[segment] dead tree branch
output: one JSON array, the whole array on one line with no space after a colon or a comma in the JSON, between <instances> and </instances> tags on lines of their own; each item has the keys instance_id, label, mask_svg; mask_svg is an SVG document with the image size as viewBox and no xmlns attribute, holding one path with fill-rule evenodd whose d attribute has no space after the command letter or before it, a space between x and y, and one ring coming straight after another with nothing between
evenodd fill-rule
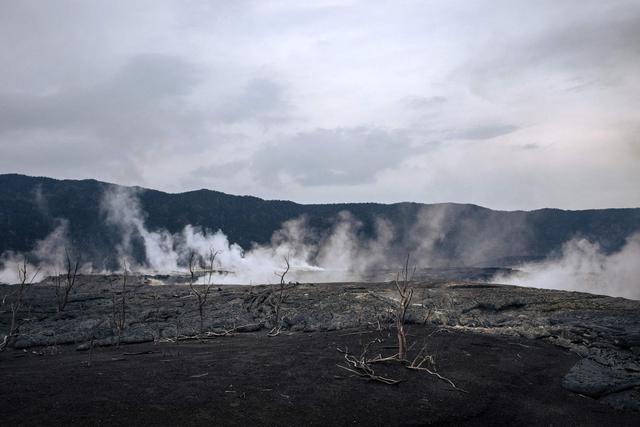
<instances>
[{"instance_id":1,"label":"dead tree branch","mask_svg":"<svg viewBox=\"0 0 640 427\"><path fill-rule=\"evenodd\" d=\"M3 339L0 343L0 351L2 351L10 344L17 334L20 326L18 323L18 316L23 306L23 298L28 287L32 285L40 270L36 270L31 276L30 273L26 258L23 258L23 262L17 265L19 282L15 291L10 295L11 299L10 307L11 315L9 328ZM2 300L3 304L6 302L7 296Z\"/></svg>"},{"instance_id":2,"label":"dead tree branch","mask_svg":"<svg viewBox=\"0 0 640 427\"><path fill-rule=\"evenodd\" d=\"M77 283L77 279L80 262L79 258L72 262L69 252L65 247L66 261L66 272L62 278L61 275L56 275L56 295L58 306L58 311L63 312L68 301L71 292Z\"/></svg>"},{"instance_id":3,"label":"dead tree branch","mask_svg":"<svg viewBox=\"0 0 640 427\"><path fill-rule=\"evenodd\" d=\"M97 331L105 321L104 317L103 319L91 328L89 336L89 351L87 365L89 367L91 367L93 359L93 354L94 344L96 337L96 333Z\"/></svg>"},{"instance_id":4,"label":"dead tree branch","mask_svg":"<svg viewBox=\"0 0 640 427\"><path fill-rule=\"evenodd\" d=\"M398 360L406 360L407 346L405 324L406 312L410 305L413 294L413 288L409 287L412 281L415 273L415 266L410 274L409 269L410 254L408 254L405 263L401 272L396 275L396 278L394 283L400 297L399 303L395 311L395 316L398 345Z\"/></svg>"},{"instance_id":5,"label":"dead tree branch","mask_svg":"<svg viewBox=\"0 0 640 427\"><path fill-rule=\"evenodd\" d=\"M290 266L289 255L283 257L285 265L283 272L279 274L280 280L278 291L278 295L276 300L274 304L274 326L267 335L272 336L276 336L280 334L281 330L281 308L283 300L285 296L285 292L288 288L288 287L285 281L285 277L290 270Z\"/></svg>"},{"instance_id":6,"label":"dead tree branch","mask_svg":"<svg viewBox=\"0 0 640 427\"><path fill-rule=\"evenodd\" d=\"M370 342L364 346L361 355L357 357L349 353L347 349L343 350L339 348L337 350L344 354L345 363L344 365L338 364L337 366L342 369L359 376L390 385L398 384L401 380L392 379L383 376L377 375L371 365L371 360L367 358L367 355L369 348L372 344L381 342L380 338Z\"/></svg>"},{"instance_id":7,"label":"dead tree branch","mask_svg":"<svg viewBox=\"0 0 640 427\"><path fill-rule=\"evenodd\" d=\"M173 339L165 339L168 341L173 342L175 339L176 342L183 341L201 341L223 337L233 336L235 333L244 329L251 328L258 326L262 326L261 321L260 323L248 324L237 326L234 324L232 328L220 330L219 332L215 331L208 331L204 333L195 335L178 335Z\"/></svg>"},{"instance_id":8,"label":"dead tree branch","mask_svg":"<svg viewBox=\"0 0 640 427\"><path fill-rule=\"evenodd\" d=\"M120 293L120 298L118 299L117 291L112 287L112 323L117 332L117 338L116 345L119 346L121 342L122 335L124 331L126 323L126 303L127 281L128 272L127 267L127 263L123 259L123 270Z\"/></svg>"},{"instance_id":9,"label":"dead tree branch","mask_svg":"<svg viewBox=\"0 0 640 427\"><path fill-rule=\"evenodd\" d=\"M425 363L433 367L435 363L433 356L424 354L426 348L425 344L420 351L410 364L406 366L408 369L426 372L449 384L456 390L464 393L468 393L467 391L456 386L454 382L448 378L441 375L437 372L433 368L431 369L425 366L424 367Z\"/></svg>"},{"instance_id":10,"label":"dead tree branch","mask_svg":"<svg viewBox=\"0 0 640 427\"><path fill-rule=\"evenodd\" d=\"M196 296L197 300L199 318L200 334L204 333L204 310L212 285L212 277L214 270L215 259L219 252L212 249L210 249L209 255L207 261L205 277L207 282L203 285L197 286L201 289L197 289L196 283L198 279L196 273L196 266L198 262L198 256L193 252L191 252L188 265L190 274L190 279L189 284L191 293Z\"/></svg>"},{"instance_id":11,"label":"dead tree branch","mask_svg":"<svg viewBox=\"0 0 640 427\"><path fill-rule=\"evenodd\" d=\"M413 347L407 347L405 324L407 312L410 306L414 291L411 286L416 268L409 270L410 256L408 253L402 269L396 276L394 284L399 296L399 301L395 303L392 312L395 321L398 353L384 358L381 353L371 358L366 357L372 344L383 342L380 338L370 342L364 346L363 351L359 358L350 354L345 350L337 349L344 354L346 364L337 366L361 377L365 377L388 384L395 384L399 381L378 376L372 368L372 364L387 362L400 362L408 369L425 372L447 383L456 390L466 393L466 391L456 386L454 382L435 371L435 357L425 354L426 344L421 349L412 361L407 360L407 354ZM381 330L379 322L377 330ZM383 301L388 302L385 298Z\"/></svg>"}]
</instances>

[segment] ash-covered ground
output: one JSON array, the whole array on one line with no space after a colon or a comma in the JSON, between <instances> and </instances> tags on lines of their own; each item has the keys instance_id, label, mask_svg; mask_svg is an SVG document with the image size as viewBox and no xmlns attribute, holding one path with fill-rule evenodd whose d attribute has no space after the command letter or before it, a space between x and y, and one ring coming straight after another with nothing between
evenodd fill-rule
<instances>
[{"instance_id":1,"label":"ash-covered ground","mask_svg":"<svg viewBox=\"0 0 640 427\"><path fill-rule=\"evenodd\" d=\"M344 363L344 350L358 355L369 342L376 340L369 352L392 356L396 344L393 314L399 298L393 282L290 284L280 297L279 285L213 286L199 318L198 299L184 277L129 275L123 296L121 275L81 276L63 311L59 311L54 283L50 278L26 289L18 334L0 357L4 378L0 393L1 417L12 425L56 424L75 425L175 424L188 425L288 425L365 424L416 425L503 424L636 425L640 420L640 301L578 293L484 283L497 272L492 269L449 269L420 272L412 286L415 292L406 316L410 359L422 348L434 358L433 369L454 382L459 389L425 372L407 370L393 364L380 364L376 372L402 382L393 386L361 378L336 366ZM6 296L0 314L0 330L8 329L15 286L1 285L0 296ZM126 311L120 346L116 346L122 301ZM276 327L280 333L268 336Z\"/></svg>"}]
</instances>

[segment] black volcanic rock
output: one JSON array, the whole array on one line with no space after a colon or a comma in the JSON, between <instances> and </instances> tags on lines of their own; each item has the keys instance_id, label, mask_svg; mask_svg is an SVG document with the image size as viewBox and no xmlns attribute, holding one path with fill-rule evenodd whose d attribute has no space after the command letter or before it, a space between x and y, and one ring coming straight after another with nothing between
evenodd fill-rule
<instances>
[{"instance_id":1,"label":"black volcanic rock","mask_svg":"<svg viewBox=\"0 0 640 427\"><path fill-rule=\"evenodd\" d=\"M414 296L406 317L410 334L445 334L460 332L505 337L527 358L527 352L535 352L539 342L555 344L580 358L574 366L561 374L567 374L562 383L566 389L601 400L617 407L640 410L640 348L634 345L640 323L640 301L587 294L462 281L421 280L413 284ZM19 315L19 334L9 347L16 349L41 348L45 353L61 345L72 345L79 350L87 350L93 336L95 347L110 347L117 342L112 319L114 294L119 298L119 277L115 275L81 276L82 285L72 295L64 313L56 312L55 286L49 281L29 287L25 295L25 307ZM389 313L397 304L397 291L392 283L366 283L300 284L287 291L281 307L282 335L345 330L356 330L365 335L380 333L393 345L393 316ZM126 300L127 319L121 343L174 342L177 337L189 337L199 332L199 319L196 299L187 286L171 280L138 275L130 277ZM220 334L235 328L235 333L254 332L265 336L274 325L274 300L278 294L278 286L215 286L206 304L203 325L205 331ZM6 305L0 309L0 331L7 330L11 312ZM13 298L10 285L0 285L0 295L7 295L6 303L11 305Z\"/></svg>"}]
</instances>

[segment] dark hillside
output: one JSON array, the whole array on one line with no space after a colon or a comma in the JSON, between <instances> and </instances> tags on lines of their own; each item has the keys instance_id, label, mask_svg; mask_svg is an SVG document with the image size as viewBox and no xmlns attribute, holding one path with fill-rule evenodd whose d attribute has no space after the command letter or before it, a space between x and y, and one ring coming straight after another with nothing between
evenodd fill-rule
<instances>
[{"instance_id":1,"label":"dark hillside","mask_svg":"<svg viewBox=\"0 0 640 427\"><path fill-rule=\"evenodd\" d=\"M532 211L496 211L474 205L456 204L429 205L414 203L381 204L377 203L329 204L303 205L288 201L271 201L249 196L237 196L215 191L203 190L172 194L146 189L138 189L140 204L146 215L146 225L150 230L166 229L173 233L190 224L213 230L222 229L231 241L249 249L252 243L268 243L274 231L278 230L284 221L304 215L318 237L332 228L340 211L347 211L363 225L357 230L362 239L374 237L377 219L383 219L392 225L395 237L394 246L402 250L423 251L428 246L431 262L446 265L505 265L524 260L541 258L559 251L565 241L577 236L599 243L606 252L614 251L623 245L627 237L640 229L640 209L610 209L575 211L548 209ZM98 266L110 257L120 239L118 231L106 223L101 201L105 191L117 186L93 180L61 180L12 174L0 175L0 253L7 251L25 252L31 250L37 241L46 237L62 219L67 221L72 245Z\"/></svg>"}]
</instances>

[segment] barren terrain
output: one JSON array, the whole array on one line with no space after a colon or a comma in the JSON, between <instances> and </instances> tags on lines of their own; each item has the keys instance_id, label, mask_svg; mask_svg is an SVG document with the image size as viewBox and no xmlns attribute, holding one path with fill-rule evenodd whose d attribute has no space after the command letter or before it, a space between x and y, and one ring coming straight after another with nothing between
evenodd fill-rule
<instances>
[{"instance_id":1,"label":"barren terrain","mask_svg":"<svg viewBox=\"0 0 640 427\"><path fill-rule=\"evenodd\" d=\"M345 365L344 350L358 356L369 342L379 339L368 352L388 357L394 353L395 333L391 311L397 303L397 293L391 283L296 284L286 291L282 302L279 333L271 337L278 286L215 286L208 298L201 332L196 299L179 277L130 276L125 295L126 323L119 348L113 321L114 302L121 300L120 276L83 276L63 313L57 310L54 287L49 280L28 288L20 331L10 348L0 354L4 382L0 390L0 413L8 425L130 425L134 423L149 425L350 425L354 424L393 425L490 425L511 424L534 425L637 425L640 420L640 302L587 294L514 287L456 279L452 270L438 275L423 275L413 285L415 292L407 317L410 359L422 348L436 360L432 368L455 383L457 388L427 372L407 370L397 362L375 364L376 374L401 381L392 386L351 374L337 365ZM0 326L4 330L10 316L5 303L0 314ZM14 289L2 285L2 296Z\"/></svg>"}]
</instances>

